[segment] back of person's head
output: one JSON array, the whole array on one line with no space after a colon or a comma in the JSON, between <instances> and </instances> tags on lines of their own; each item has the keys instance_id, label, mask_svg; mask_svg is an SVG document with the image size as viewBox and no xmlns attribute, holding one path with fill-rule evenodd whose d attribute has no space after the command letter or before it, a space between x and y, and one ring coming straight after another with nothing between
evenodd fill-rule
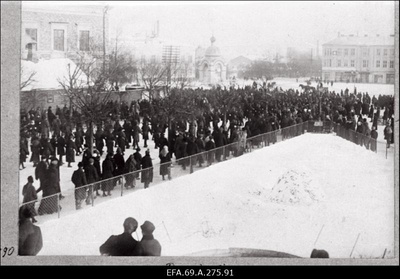
<instances>
[{"instance_id":1,"label":"back of person's head","mask_svg":"<svg viewBox=\"0 0 400 279\"><path fill-rule=\"evenodd\" d=\"M34 181L32 176L29 176L28 178L28 182L33 183Z\"/></svg>"},{"instance_id":2,"label":"back of person's head","mask_svg":"<svg viewBox=\"0 0 400 279\"><path fill-rule=\"evenodd\" d=\"M31 211L30 211L28 207L24 206L21 206L19 210L19 219L20 221L28 219L32 217Z\"/></svg>"},{"instance_id":3,"label":"back of person's head","mask_svg":"<svg viewBox=\"0 0 400 279\"><path fill-rule=\"evenodd\" d=\"M155 229L155 228L154 224L149 221L145 221L141 226L142 232L143 235L147 235L152 234Z\"/></svg>"},{"instance_id":4,"label":"back of person's head","mask_svg":"<svg viewBox=\"0 0 400 279\"><path fill-rule=\"evenodd\" d=\"M138 223L135 218L129 217L127 218L126 218L123 224L124 230L126 232L131 232L129 233L135 232L138 226Z\"/></svg>"},{"instance_id":5,"label":"back of person's head","mask_svg":"<svg viewBox=\"0 0 400 279\"><path fill-rule=\"evenodd\" d=\"M313 249L313 250L311 254L310 258L329 258L329 255L327 251L323 250Z\"/></svg>"}]
</instances>

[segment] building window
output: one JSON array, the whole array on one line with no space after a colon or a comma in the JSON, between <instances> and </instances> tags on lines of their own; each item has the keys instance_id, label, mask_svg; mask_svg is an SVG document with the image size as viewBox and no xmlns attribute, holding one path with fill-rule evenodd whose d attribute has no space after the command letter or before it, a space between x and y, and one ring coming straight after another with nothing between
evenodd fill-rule
<instances>
[{"instance_id":1,"label":"building window","mask_svg":"<svg viewBox=\"0 0 400 279\"><path fill-rule=\"evenodd\" d=\"M79 33L79 50L82 51L89 51L89 38L90 32L85 30L80 30Z\"/></svg>"},{"instance_id":2,"label":"building window","mask_svg":"<svg viewBox=\"0 0 400 279\"><path fill-rule=\"evenodd\" d=\"M348 49L344 49L344 55L347 56L348 56Z\"/></svg>"},{"instance_id":3,"label":"building window","mask_svg":"<svg viewBox=\"0 0 400 279\"><path fill-rule=\"evenodd\" d=\"M331 59L327 60L329 61L328 66L328 67L332 67L332 60Z\"/></svg>"},{"instance_id":4,"label":"building window","mask_svg":"<svg viewBox=\"0 0 400 279\"><path fill-rule=\"evenodd\" d=\"M368 68L369 67L369 63L368 62L370 61L366 60L363 60L363 68Z\"/></svg>"},{"instance_id":5,"label":"building window","mask_svg":"<svg viewBox=\"0 0 400 279\"><path fill-rule=\"evenodd\" d=\"M351 60L350 63L350 65L351 67L355 67L355 60Z\"/></svg>"},{"instance_id":6,"label":"building window","mask_svg":"<svg viewBox=\"0 0 400 279\"><path fill-rule=\"evenodd\" d=\"M385 68L387 68L387 62L385 59L382 63L382 67Z\"/></svg>"},{"instance_id":7,"label":"building window","mask_svg":"<svg viewBox=\"0 0 400 279\"><path fill-rule=\"evenodd\" d=\"M353 47L351 50L351 56L355 56L355 49Z\"/></svg>"},{"instance_id":8,"label":"building window","mask_svg":"<svg viewBox=\"0 0 400 279\"><path fill-rule=\"evenodd\" d=\"M394 49L390 49L390 55L393 56L394 56Z\"/></svg>"},{"instance_id":9,"label":"building window","mask_svg":"<svg viewBox=\"0 0 400 279\"><path fill-rule=\"evenodd\" d=\"M31 44L33 45L33 49L36 50L37 50L37 30L36 28L26 28L25 31L26 35L28 35L31 39L32 41L36 42L36 44ZM25 48L28 49L28 45L26 45Z\"/></svg>"},{"instance_id":10,"label":"building window","mask_svg":"<svg viewBox=\"0 0 400 279\"><path fill-rule=\"evenodd\" d=\"M342 54L342 53L341 49L337 49L336 54L337 56L341 56Z\"/></svg>"},{"instance_id":11,"label":"building window","mask_svg":"<svg viewBox=\"0 0 400 279\"><path fill-rule=\"evenodd\" d=\"M54 50L63 51L64 51L64 30L60 29L54 29Z\"/></svg>"},{"instance_id":12,"label":"building window","mask_svg":"<svg viewBox=\"0 0 400 279\"><path fill-rule=\"evenodd\" d=\"M394 62L395 61L391 60L389 66L390 68L394 68Z\"/></svg>"},{"instance_id":13,"label":"building window","mask_svg":"<svg viewBox=\"0 0 400 279\"><path fill-rule=\"evenodd\" d=\"M387 49L384 49L383 51L383 55L386 56L388 55Z\"/></svg>"},{"instance_id":14,"label":"building window","mask_svg":"<svg viewBox=\"0 0 400 279\"><path fill-rule=\"evenodd\" d=\"M344 67L348 67L348 60L344 60Z\"/></svg>"},{"instance_id":15,"label":"building window","mask_svg":"<svg viewBox=\"0 0 400 279\"><path fill-rule=\"evenodd\" d=\"M379 57L381 54L381 49L377 49L376 52L376 53Z\"/></svg>"},{"instance_id":16,"label":"building window","mask_svg":"<svg viewBox=\"0 0 400 279\"><path fill-rule=\"evenodd\" d=\"M379 68L380 66L380 60L377 60L376 63L376 68Z\"/></svg>"},{"instance_id":17,"label":"building window","mask_svg":"<svg viewBox=\"0 0 400 279\"><path fill-rule=\"evenodd\" d=\"M337 60L337 67L341 67L341 60Z\"/></svg>"}]
</instances>

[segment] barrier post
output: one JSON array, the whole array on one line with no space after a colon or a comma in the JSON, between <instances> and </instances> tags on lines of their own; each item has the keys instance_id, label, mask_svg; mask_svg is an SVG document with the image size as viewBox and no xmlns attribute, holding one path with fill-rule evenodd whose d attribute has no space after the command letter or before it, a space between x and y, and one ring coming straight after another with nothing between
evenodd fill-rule
<instances>
[{"instance_id":1,"label":"barrier post","mask_svg":"<svg viewBox=\"0 0 400 279\"><path fill-rule=\"evenodd\" d=\"M60 218L60 199L59 194L55 195L57 196L57 208L58 218Z\"/></svg>"}]
</instances>

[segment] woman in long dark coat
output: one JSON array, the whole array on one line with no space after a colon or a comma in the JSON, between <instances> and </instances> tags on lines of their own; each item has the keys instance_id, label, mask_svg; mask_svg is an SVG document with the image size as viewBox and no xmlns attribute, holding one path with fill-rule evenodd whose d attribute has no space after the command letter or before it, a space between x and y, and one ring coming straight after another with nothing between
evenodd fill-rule
<instances>
[{"instance_id":1,"label":"woman in long dark coat","mask_svg":"<svg viewBox=\"0 0 400 279\"><path fill-rule=\"evenodd\" d=\"M148 150L146 150L146 155L142 158L141 162L142 170L141 182L144 183L144 188L148 188L150 183L153 181L153 169L152 160L150 156L150 151Z\"/></svg>"},{"instance_id":2,"label":"woman in long dark coat","mask_svg":"<svg viewBox=\"0 0 400 279\"><path fill-rule=\"evenodd\" d=\"M125 169L124 173L126 174L125 176L126 182L125 186L127 189L131 187L131 188L135 187L136 177L136 173L132 173L138 169L136 167L137 163L135 159L133 154L131 154L125 163Z\"/></svg>"},{"instance_id":3,"label":"woman in long dark coat","mask_svg":"<svg viewBox=\"0 0 400 279\"><path fill-rule=\"evenodd\" d=\"M113 177L114 168L114 164L111 159L112 159L112 155L111 154L107 154L106 159L103 161L102 166L102 171L103 169L102 175L102 179L105 180ZM111 190L113 189L113 185L114 186L112 181L109 180L103 183L102 183L101 187L103 192L103 196L111 195ZM107 195L106 193L107 191Z\"/></svg>"},{"instance_id":4,"label":"woman in long dark coat","mask_svg":"<svg viewBox=\"0 0 400 279\"><path fill-rule=\"evenodd\" d=\"M29 152L24 143L23 140L21 140L20 145L20 166L21 164L23 169L25 168L24 163L25 162L27 157L29 154Z\"/></svg>"},{"instance_id":5,"label":"woman in long dark coat","mask_svg":"<svg viewBox=\"0 0 400 279\"><path fill-rule=\"evenodd\" d=\"M47 214L51 214L57 211L57 201L58 199L56 194L60 192L58 168L58 160L53 160L47 170L43 187L40 187L37 191L37 193L43 190L43 196L40 205L38 209L38 214L40 215Z\"/></svg>"},{"instance_id":6,"label":"woman in long dark coat","mask_svg":"<svg viewBox=\"0 0 400 279\"><path fill-rule=\"evenodd\" d=\"M65 149L66 145L66 142L63 136L61 135L60 135L57 140L57 152L59 156L60 165L64 164L63 163L62 158L65 154L66 153Z\"/></svg>"},{"instance_id":7,"label":"woman in long dark coat","mask_svg":"<svg viewBox=\"0 0 400 279\"><path fill-rule=\"evenodd\" d=\"M165 180L165 175L168 175L168 179L171 179L170 171L171 163L171 157L169 152L168 151L168 146L164 146L161 151L159 155L160 161L160 175L161 175L163 180Z\"/></svg>"}]
</instances>

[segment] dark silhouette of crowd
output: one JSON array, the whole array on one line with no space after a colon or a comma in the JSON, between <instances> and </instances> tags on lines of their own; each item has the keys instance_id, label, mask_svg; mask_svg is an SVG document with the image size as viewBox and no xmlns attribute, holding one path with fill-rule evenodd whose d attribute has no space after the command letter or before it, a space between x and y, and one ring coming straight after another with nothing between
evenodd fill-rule
<instances>
[{"instance_id":1,"label":"dark silhouette of crowd","mask_svg":"<svg viewBox=\"0 0 400 279\"><path fill-rule=\"evenodd\" d=\"M93 125L93 139L91 143L90 124L83 111L65 106L43 110L39 108L21 112L20 162L23 168L29 154L35 170L35 179L40 181L40 186L37 192L43 191L43 197L52 197L39 206L38 215L57 212L57 196L62 199L60 180L60 169L64 164L64 158L68 168L76 161L76 156L82 155L82 159L71 179L76 188L75 196L77 209L81 208L83 201L90 205L97 196L106 197L112 195L112 190L123 181L111 178L125 174L125 188L134 188L140 180L146 189L154 181L153 160L159 159L160 165L159 175L164 179L171 179L170 169L174 158L182 169L196 165L202 166L225 160L228 155L239 156L246 151L246 139L282 129L282 138L288 137L285 128L311 120L336 122L336 132L351 137L348 130L372 139L377 139L377 127L381 122L389 128L384 131L388 146L394 142L394 97L385 95L370 97L368 93L346 90L339 92L318 90L321 88L293 89L286 90L255 85L242 88L184 89L172 89L169 96L150 100L133 101L129 104L110 101L106 104L107 115ZM216 97L219 93L234 97L229 104L219 103ZM169 107L163 102L175 95L184 97L175 99L173 106ZM368 148L376 149L376 141L367 142L360 137L359 144L368 144ZM159 158L151 158L149 148L159 149ZM124 155L129 148L135 152L125 160ZM272 134L267 140L272 144L277 141ZM143 142L144 154L140 147L140 138ZM148 146L151 138L154 142L154 146ZM203 153L212 150L216 152Z\"/></svg>"}]
</instances>

